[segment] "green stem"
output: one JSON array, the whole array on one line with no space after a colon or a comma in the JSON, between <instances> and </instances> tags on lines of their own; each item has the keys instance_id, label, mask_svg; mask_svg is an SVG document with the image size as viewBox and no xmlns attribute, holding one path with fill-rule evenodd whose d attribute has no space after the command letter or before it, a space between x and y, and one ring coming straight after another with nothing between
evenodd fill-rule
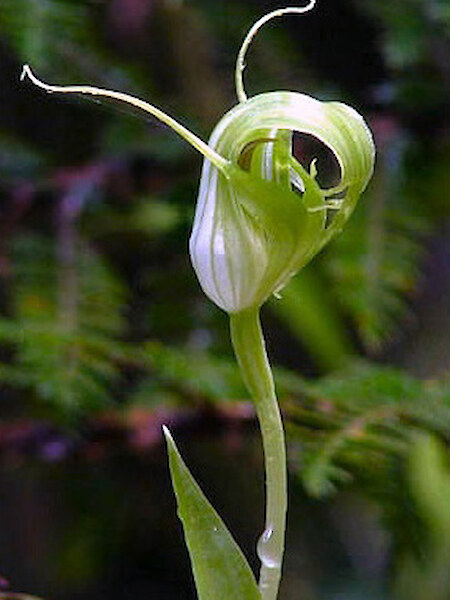
<instances>
[{"instance_id":1,"label":"green stem","mask_svg":"<svg viewBox=\"0 0 450 600\"><path fill-rule=\"evenodd\" d=\"M276 600L280 581L285 537L287 502L287 475L285 442L283 426L276 396L272 374L267 356L259 318L259 309L251 309L230 315L231 335L234 350L246 385L254 401L262 435L266 477L266 518L265 529L258 543L258 554L261 561L261 567L259 584L262 600Z\"/></svg>"}]
</instances>

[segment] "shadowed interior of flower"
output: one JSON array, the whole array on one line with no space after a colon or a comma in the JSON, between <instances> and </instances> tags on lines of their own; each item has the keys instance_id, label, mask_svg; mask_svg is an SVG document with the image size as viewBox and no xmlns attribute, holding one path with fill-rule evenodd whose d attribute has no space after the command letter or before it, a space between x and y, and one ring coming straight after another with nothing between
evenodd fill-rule
<instances>
[{"instance_id":1,"label":"shadowed interior of flower","mask_svg":"<svg viewBox=\"0 0 450 600\"><path fill-rule=\"evenodd\" d=\"M324 223L325 230L331 225L332 217L343 204L348 188L340 189L341 171L338 160L329 147L311 135L295 131L280 131L276 137L256 140L248 143L241 153L237 163L242 169L250 172L254 164L257 164L256 171L260 170L264 178L268 180L275 180L287 190L289 188L299 196L299 200L303 203L306 190L305 179L314 178L325 200L324 207L318 207L318 211L325 209L326 217ZM286 156L287 164L282 166L273 159L275 151ZM280 151L280 144L286 146ZM259 169L258 160L263 168ZM258 152L262 155L258 158Z\"/></svg>"}]
</instances>

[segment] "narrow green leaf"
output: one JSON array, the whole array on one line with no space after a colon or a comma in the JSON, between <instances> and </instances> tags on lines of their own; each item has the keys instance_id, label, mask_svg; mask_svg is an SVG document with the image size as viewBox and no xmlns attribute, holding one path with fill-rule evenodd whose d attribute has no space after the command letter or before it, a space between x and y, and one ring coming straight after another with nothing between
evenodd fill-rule
<instances>
[{"instance_id":1,"label":"narrow green leaf","mask_svg":"<svg viewBox=\"0 0 450 600\"><path fill-rule=\"evenodd\" d=\"M171 475L178 506L178 513L183 525L185 537L191 560L199 600L262 600L253 574L243 554L223 522L206 498L184 463L172 438L168 429L163 427L167 443Z\"/></svg>"}]
</instances>

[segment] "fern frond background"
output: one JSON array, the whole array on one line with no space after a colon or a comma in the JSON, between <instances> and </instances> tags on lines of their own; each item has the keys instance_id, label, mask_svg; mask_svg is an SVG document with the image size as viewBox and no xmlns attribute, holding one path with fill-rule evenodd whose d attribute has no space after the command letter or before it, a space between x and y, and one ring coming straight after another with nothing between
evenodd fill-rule
<instances>
[{"instance_id":1,"label":"fern frond background","mask_svg":"<svg viewBox=\"0 0 450 600\"><path fill-rule=\"evenodd\" d=\"M95 253L84 244L78 251L72 266L75 286L68 292L75 297L61 297L61 280L64 275L55 255L54 245L46 238L27 235L14 241L12 252L16 266L11 287L11 309L15 315L14 319L3 318L0 323L0 340L9 346L14 358L14 364L3 366L1 378L10 384L13 377L15 383L31 389L36 398L64 411L87 410L105 406L111 394L112 384L120 377L120 370L117 364L121 346L120 338L124 330L124 319L122 313L125 292L123 287Z\"/></svg>"}]
</instances>

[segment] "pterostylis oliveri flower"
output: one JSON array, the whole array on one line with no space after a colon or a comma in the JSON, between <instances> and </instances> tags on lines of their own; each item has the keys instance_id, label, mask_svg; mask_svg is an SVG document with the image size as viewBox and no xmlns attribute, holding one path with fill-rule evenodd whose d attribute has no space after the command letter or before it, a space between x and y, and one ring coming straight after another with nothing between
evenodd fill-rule
<instances>
[{"instance_id":1,"label":"pterostylis oliveri flower","mask_svg":"<svg viewBox=\"0 0 450 600\"><path fill-rule=\"evenodd\" d=\"M259 320L259 309L269 296L279 291L343 226L372 175L375 152L371 134L362 117L353 109L338 102L322 102L301 93L284 91L260 94L248 99L244 90L243 75L245 54L252 39L265 22L288 13L304 13L313 8L316 0L303 7L280 9L266 15L251 28L240 49L235 73L238 102L217 124L207 144L164 112L148 103L123 93L87 86L51 86L36 78L28 65L24 67L22 76L48 92L74 93L111 98L134 106L152 115L172 128L205 157L189 249L193 265L201 286L208 297L230 314L232 342L243 377L254 401L262 432L266 470L266 526L258 544L261 568L258 592L250 573L230 537L218 545L212 532L228 532L216 514L211 512L210 527L199 533L201 518L190 520L189 511L213 511L190 476L168 433L167 435L172 476L192 562L200 600L226 600L246 598L273 600L277 597L283 558L287 499L285 443L283 428ZM294 150L295 137L301 135L315 140L332 156L338 171L336 179L331 185L320 183L318 157L312 156L308 165L297 159ZM232 575L218 583L217 565L227 563ZM226 547L233 560L219 554ZM214 554L214 560L208 562L208 552Z\"/></svg>"},{"instance_id":2,"label":"pterostylis oliveri flower","mask_svg":"<svg viewBox=\"0 0 450 600\"><path fill-rule=\"evenodd\" d=\"M280 290L294 274L309 261L344 224L371 175L373 166L373 145L369 131L356 111L340 103L324 103L302 94L291 92L273 92L262 94L242 102L224 116L215 129L209 142L212 148L231 162L230 168L224 173L207 159L204 164L196 213L190 244L192 262L204 291L217 304L229 313L236 313L260 305L273 293ZM295 132L310 134L327 146L339 162L340 180L339 185L322 190L316 178L317 172L315 160L306 169L293 155L293 136ZM328 227L328 211L333 211L334 217Z\"/></svg>"}]
</instances>

